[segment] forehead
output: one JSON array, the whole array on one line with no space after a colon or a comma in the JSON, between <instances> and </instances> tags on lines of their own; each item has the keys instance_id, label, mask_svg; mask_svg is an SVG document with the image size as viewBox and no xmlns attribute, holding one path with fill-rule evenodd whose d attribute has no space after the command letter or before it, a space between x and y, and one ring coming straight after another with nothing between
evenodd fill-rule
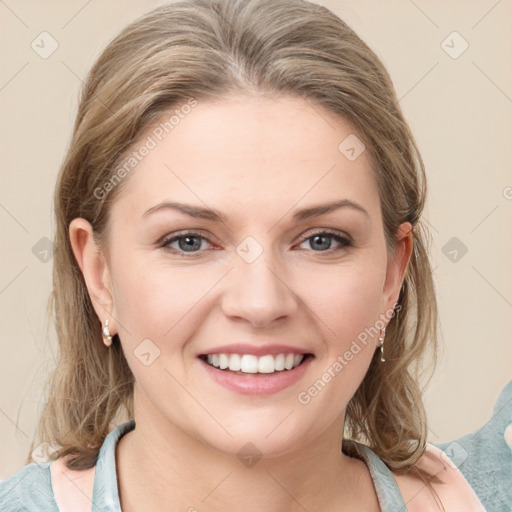
<instances>
[{"instance_id":1,"label":"forehead","mask_svg":"<svg viewBox=\"0 0 512 512\"><path fill-rule=\"evenodd\" d=\"M349 122L318 105L299 97L243 97L226 98L215 102L199 102L192 108L182 109L175 107L164 113L155 125L148 129L128 153L138 152L137 161L123 185L123 189L112 209L122 208L142 215L147 209L164 200L174 200L217 207L224 211L232 207L240 216L245 211L260 215L282 213L296 204L303 206L347 198L364 204L371 214L377 214L379 207L378 193L368 152L364 151L354 159L353 152L346 153L347 146L353 146L357 152L362 151L361 138Z\"/></svg>"}]
</instances>

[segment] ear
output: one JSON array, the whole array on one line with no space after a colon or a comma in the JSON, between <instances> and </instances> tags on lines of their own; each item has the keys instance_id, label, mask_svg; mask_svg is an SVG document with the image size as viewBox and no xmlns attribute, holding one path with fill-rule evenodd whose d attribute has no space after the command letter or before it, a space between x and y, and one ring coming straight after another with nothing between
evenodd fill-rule
<instances>
[{"instance_id":1,"label":"ear","mask_svg":"<svg viewBox=\"0 0 512 512\"><path fill-rule=\"evenodd\" d=\"M82 218L74 218L70 224L69 229L69 236L73 252L84 278L92 304L103 327L105 320L109 318L109 329L112 335L116 334L117 328L115 324L115 312L113 296L111 276L110 271L104 256L98 247L94 239L92 226L88 221Z\"/></svg>"},{"instance_id":2,"label":"ear","mask_svg":"<svg viewBox=\"0 0 512 512\"><path fill-rule=\"evenodd\" d=\"M385 282L383 289L382 296L384 313L393 309L398 300L402 283L404 279L411 256L413 248L413 239L412 226L408 221L400 225L395 236L395 249L388 263Z\"/></svg>"}]
</instances>

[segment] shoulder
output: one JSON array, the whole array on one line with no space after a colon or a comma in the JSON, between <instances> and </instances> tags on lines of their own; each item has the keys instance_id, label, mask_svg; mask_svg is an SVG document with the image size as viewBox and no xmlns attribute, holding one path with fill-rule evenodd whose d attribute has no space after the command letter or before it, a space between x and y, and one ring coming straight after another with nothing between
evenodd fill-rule
<instances>
[{"instance_id":1,"label":"shoulder","mask_svg":"<svg viewBox=\"0 0 512 512\"><path fill-rule=\"evenodd\" d=\"M432 444L427 443L425 451L410 473L393 473L409 512L423 512L427 510L444 510L444 512L486 512L480 500L462 474L442 450Z\"/></svg>"},{"instance_id":2,"label":"shoulder","mask_svg":"<svg viewBox=\"0 0 512 512\"><path fill-rule=\"evenodd\" d=\"M28 512L46 510L50 511L53 510L57 511L57 506L52 493L49 462L39 463L34 462L26 465L21 470L5 480L0 482L0 510L3 512Z\"/></svg>"},{"instance_id":3,"label":"shoulder","mask_svg":"<svg viewBox=\"0 0 512 512\"><path fill-rule=\"evenodd\" d=\"M78 470L71 470L66 467L66 461L67 457L62 457L55 460L51 466L51 475L54 498L61 512L90 512L93 500L94 484L96 465L88 469Z\"/></svg>"},{"instance_id":4,"label":"shoulder","mask_svg":"<svg viewBox=\"0 0 512 512\"><path fill-rule=\"evenodd\" d=\"M460 471L478 496L480 500L486 508L498 512L512 510L512 380L503 389L495 403L491 417L482 427L453 441L435 444Z\"/></svg>"},{"instance_id":5,"label":"shoulder","mask_svg":"<svg viewBox=\"0 0 512 512\"><path fill-rule=\"evenodd\" d=\"M78 470L71 470L66 467L67 457L61 457L52 461L34 462L26 465L17 473L6 480L0 482L0 512L69 512L89 512L94 496L96 508L104 510L120 510L117 488L115 461L115 448L118 440L125 433L135 428L135 421L131 420L118 426L107 435L99 452L96 465L88 469ZM98 478L96 487L96 475L98 470Z\"/></svg>"},{"instance_id":6,"label":"shoulder","mask_svg":"<svg viewBox=\"0 0 512 512\"><path fill-rule=\"evenodd\" d=\"M491 510L495 512L510 512L512 505L512 382L511 380L501 392L495 404L492 416L487 423L475 431L459 438L445 443L427 444L427 449L416 465L416 469L422 469L422 476L414 472L406 474L393 472L409 511L440 510L436 504L438 498L447 512L456 511Z\"/></svg>"}]
</instances>

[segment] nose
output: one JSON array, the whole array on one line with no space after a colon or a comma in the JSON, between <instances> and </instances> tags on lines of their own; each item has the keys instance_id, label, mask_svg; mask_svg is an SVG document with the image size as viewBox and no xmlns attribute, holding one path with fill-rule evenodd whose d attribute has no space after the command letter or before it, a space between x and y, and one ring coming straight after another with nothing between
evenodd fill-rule
<instances>
[{"instance_id":1,"label":"nose","mask_svg":"<svg viewBox=\"0 0 512 512\"><path fill-rule=\"evenodd\" d=\"M229 273L227 286L222 301L222 309L225 315L231 318L243 319L254 326L259 327L270 325L273 321L293 315L298 309L298 298L287 280L287 274L270 258L264 257L265 252L254 261L249 263L238 257L234 269Z\"/></svg>"}]
</instances>

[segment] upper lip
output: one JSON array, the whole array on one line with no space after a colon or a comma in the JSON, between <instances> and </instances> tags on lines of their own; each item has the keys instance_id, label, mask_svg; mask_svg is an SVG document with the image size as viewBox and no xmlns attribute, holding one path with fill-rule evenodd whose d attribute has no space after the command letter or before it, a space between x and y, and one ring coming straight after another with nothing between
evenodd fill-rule
<instances>
[{"instance_id":1,"label":"upper lip","mask_svg":"<svg viewBox=\"0 0 512 512\"><path fill-rule=\"evenodd\" d=\"M227 354L249 354L257 356L287 354L291 353L296 354L307 354L311 352L303 348L281 344L263 345L259 344L257 345L241 343L236 343L234 344L229 344L215 347L200 353L199 355L220 354L222 353Z\"/></svg>"}]
</instances>

